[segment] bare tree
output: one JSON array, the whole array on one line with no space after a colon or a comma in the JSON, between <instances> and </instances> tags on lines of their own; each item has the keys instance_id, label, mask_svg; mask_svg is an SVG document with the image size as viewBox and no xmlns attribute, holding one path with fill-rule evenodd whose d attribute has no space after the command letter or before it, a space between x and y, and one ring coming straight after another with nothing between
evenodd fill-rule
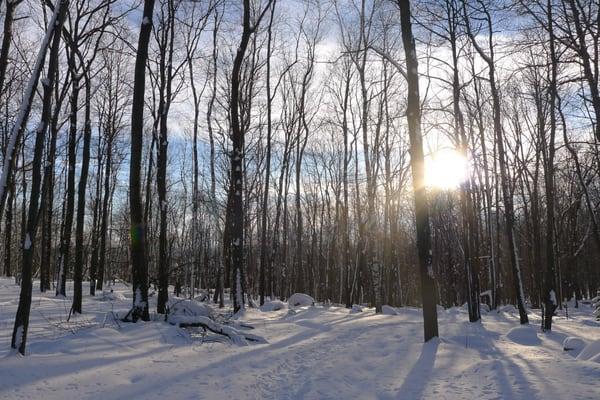
<instances>
[{"instance_id":1,"label":"bare tree","mask_svg":"<svg viewBox=\"0 0 600 400\"><path fill-rule=\"evenodd\" d=\"M51 114L51 103L60 41L60 32L68 6L68 0L62 0L56 5L39 52L36 67L30 80L29 90L33 91L42 67L51 36L53 39L47 78L44 88L42 119L36 131L35 149L32 167L32 182L27 220L26 232L22 247L21 289L11 343L11 347L23 355L25 354L32 292L32 266L34 251L34 246L38 222L40 187L41 189L41 169L45 137ZM24 102L31 101L31 97L25 97Z\"/></svg>"},{"instance_id":2,"label":"bare tree","mask_svg":"<svg viewBox=\"0 0 600 400\"><path fill-rule=\"evenodd\" d=\"M133 307L130 312L131 320L135 323L140 318L145 321L149 320L148 291L147 283L148 279L147 262L145 248L145 230L141 192L141 167L143 143L143 115L145 91L145 68L148 55L148 48L152 27L152 21L154 5L154 0L145 0L136 56L131 122L131 151L129 192L130 210L130 239L133 282Z\"/></svg>"}]
</instances>

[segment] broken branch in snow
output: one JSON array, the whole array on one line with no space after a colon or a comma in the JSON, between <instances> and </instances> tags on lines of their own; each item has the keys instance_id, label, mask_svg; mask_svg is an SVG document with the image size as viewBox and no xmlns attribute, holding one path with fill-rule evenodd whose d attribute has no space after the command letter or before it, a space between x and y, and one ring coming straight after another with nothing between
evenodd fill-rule
<instances>
[{"instance_id":1,"label":"broken branch in snow","mask_svg":"<svg viewBox=\"0 0 600 400\"><path fill-rule=\"evenodd\" d=\"M181 328L195 327L199 327L217 334L226 336L235 344L242 346L247 346L250 342L262 344L268 343L265 339L259 336L239 331L231 326L222 325L205 316L188 316L176 315L168 318L168 322Z\"/></svg>"}]
</instances>

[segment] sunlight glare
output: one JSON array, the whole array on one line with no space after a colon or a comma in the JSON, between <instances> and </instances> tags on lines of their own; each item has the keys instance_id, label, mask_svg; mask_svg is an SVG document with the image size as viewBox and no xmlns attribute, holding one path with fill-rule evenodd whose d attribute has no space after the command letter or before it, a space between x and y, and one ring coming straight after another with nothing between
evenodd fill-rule
<instances>
[{"instance_id":1,"label":"sunlight glare","mask_svg":"<svg viewBox=\"0 0 600 400\"><path fill-rule=\"evenodd\" d=\"M425 177L426 185L431 188L435 188L443 190L449 190L457 188L467 179L468 167L468 163L465 157L457 151L452 149L440 149L426 159L425 170Z\"/></svg>"}]
</instances>

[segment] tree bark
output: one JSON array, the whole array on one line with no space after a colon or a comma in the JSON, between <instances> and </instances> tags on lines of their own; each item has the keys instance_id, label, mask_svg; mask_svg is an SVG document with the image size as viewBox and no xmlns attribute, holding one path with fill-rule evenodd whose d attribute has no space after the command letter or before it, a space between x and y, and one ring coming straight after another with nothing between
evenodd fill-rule
<instances>
[{"instance_id":1,"label":"tree bark","mask_svg":"<svg viewBox=\"0 0 600 400\"><path fill-rule=\"evenodd\" d=\"M148 292L148 274L145 250L145 227L141 194L141 176L143 141L145 84L145 68L148 55L148 48L150 36L152 29L152 21L154 5L154 0L145 0L136 56L131 123L131 152L129 190L130 212L130 222L131 226L130 237L131 257L133 281L133 306L131 312L131 318L134 323L140 318L145 321L149 321Z\"/></svg>"},{"instance_id":2,"label":"tree bark","mask_svg":"<svg viewBox=\"0 0 600 400\"><path fill-rule=\"evenodd\" d=\"M419 88L418 63L414 38L412 33L410 4L409 0L398 0L403 44L406 58L408 87L407 110L407 117L410 143L411 165L413 180L417 241L423 309L424 325L424 338L426 342L433 338L438 336L438 331L436 301L436 289L432 264L432 252L429 209L425 181L424 159L421 129L421 110Z\"/></svg>"},{"instance_id":3,"label":"tree bark","mask_svg":"<svg viewBox=\"0 0 600 400\"><path fill-rule=\"evenodd\" d=\"M32 165L32 181L25 237L22 247L21 289L11 342L11 347L17 350L20 354L25 355L32 291L32 265L34 253L34 245L38 222L40 188L42 176L41 171L45 137L51 114L51 98L55 74L55 69L58 62L58 53L60 38L60 31L68 6L68 0L62 0L55 8L54 12L44 39L36 67L33 72L30 82L37 82L41 69L46 50L52 35L54 36L48 69L48 77L44 85L43 105L41 121L36 131L35 147ZM27 96L23 101L32 101Z\"/></svg>"}]
</instances>

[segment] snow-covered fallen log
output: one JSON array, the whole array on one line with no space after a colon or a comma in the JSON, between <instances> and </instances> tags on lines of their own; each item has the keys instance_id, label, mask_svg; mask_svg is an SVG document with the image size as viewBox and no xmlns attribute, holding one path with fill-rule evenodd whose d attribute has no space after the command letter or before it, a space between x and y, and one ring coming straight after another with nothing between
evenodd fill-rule
<instances>
[{"instance_id":1,"label":"snow-covered fallen log","mask_svg":"<svg viewBox=\"0 0 600 400\"><path fill-rule=\"evenodd\" d=\"M181 328L195 327L199 327L217 334L226 336L235 344L242 346L247 346L251 342L260 344L264 344L268 343L265 339L259 336L240 331L233 327L217 323L217 322L206 316L171 315L166 319L170 324L175 325Z\"/></svg>"},{"instance_id":2,"label":"snow-covered fallen log","mask_svg":"<svg viewBox=\"0 0 600 400\"><path fill-rule=\"evenodd\" d=\"M249 344L248 342L257 343L268 343L261 337L241 331L240 329L252 329L252 326L241 324L234 326L218 322L218 316L211 307L206 304L191 299L172 298L168 304L168 309L167 322L180 328L202 328L205 332L208 331L225 336L234 343L238 345L245 346Z\"/></svg>"}]
</instances>

